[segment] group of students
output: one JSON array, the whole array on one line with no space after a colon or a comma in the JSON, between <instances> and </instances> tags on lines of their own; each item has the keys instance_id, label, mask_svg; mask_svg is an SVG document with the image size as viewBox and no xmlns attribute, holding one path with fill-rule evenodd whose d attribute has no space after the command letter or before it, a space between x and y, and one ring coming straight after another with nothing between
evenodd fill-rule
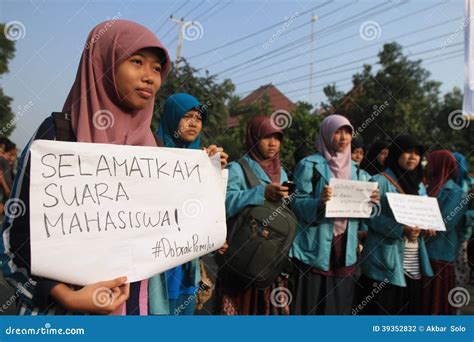
<instances>
[{"instance_id":1,"label":"group of students","mask_svg":"<svg viewBox=\"0 0 474 342\"><path fill-rule=\"evenodd\" d=\"M422 144L410 136L399 136L388 146L383 146L365 168L352 160L351 145L354 129L348 119L340 115L329 115L321 124L316 145L318 152L301 159L292 175L298 193L290 203L299 223L296 236L288 256L292 267L282 272L269 288L243 287L233 280L232 274L219 271L214 295L217 299L216 313L225 315L244 314L284 315L293 314L350 314L354 305L368 296L372 298L359 312L369 314L452 313L447 296L454 283L454 263L462 243L469 235L465 201L469 178L461 163L448 151L426 152ZM80 142L201 149L201 136L210 112L192 95L181 93L171 95L165 102L158 131L154 134L150 129L154 108L155 95L170 71L171 63L166 49L151 31L139 24L125 20L100 23L91 32L81 58L76 78L61 113L54 113L42 123L21 155L10 198L20 200L27 205L22 215L6 215L2 230L1 256L3 275L18 292L19 313L23 315L54 314L106 314L129 315L193 314L196 294L201 291L202 265L197 259L140 282L128 283L125 276L80 287L31 275L29 195L30 165L29 147L35 139L64 140L59 125L71 125L73 136L65 139ZM261 186L249 187L240 164L236 162L227 163L228 157L222 148L212 145L204 149L211 156L220 152L222 168L228 168L229 173L226 200L226 216L230 219L248 206L261 204L265 201L278 202L289 196L289 187L282 184L289 179L279 155L285 133L272 123L269 116L256 116L249 122L247 130L245 159L260 182ZM325 218L325 205L333 195L329 183L333 177L350 180L375 181L379 185L370 198L382 208L380 214L368 219ZM443 217L451 217L446 222L447 232L437 232L404 226L396 222L387 203L386 194L390 192L424 196L426 192L423 180L427 180L427 194L438 198ZM97 125L95 114L106 109L114 115L113 125L105 129ZM94 296L105 287L112 300L105 305L97 305ZM273 301L275 291L288 290L292 298L283 304ZM425 175L421 166L422 157L426 157ZM226 254L227 242L217 253ZM381 289L373 294L374 284Z\"/></svg>"}]
</instances>

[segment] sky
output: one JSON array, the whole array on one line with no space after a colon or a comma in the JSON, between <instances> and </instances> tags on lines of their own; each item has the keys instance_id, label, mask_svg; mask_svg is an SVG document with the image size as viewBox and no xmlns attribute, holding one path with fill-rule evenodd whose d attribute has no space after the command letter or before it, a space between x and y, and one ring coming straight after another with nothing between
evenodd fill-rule
<instances>
[{"instance_id":1,"label":"sky","mask_svg":"<svg viewBox=\"0 0 474 342\"><path fill-rule=\"evenodd\" d=\"M322 90L325 85L335 83L339 90L350 90L352 75L362 69L362 64L373 64L376 71L376 55L386 42L396 41L403 46L403 52L413 60L422 59L424 67L430 71L432 79L442 82L441 92L449 92L454 86L462 89L464 64L463 50L464 32L464 0L370 1L365 0L303 1L240 1L236 0L182 1L152 1L130 0L117 1L1 0L0 5L0 22L15 25L19 28L11 38L16 40L16 55L9 65L9 73L1 76L1 84L5 94L13 98L12 109L17 115L16 128L10 138L21 147L25 145L41 122L52 112L61 110L74 80L82 51L89 31L100 22L114 18L133 20L155 32L169 50L172 60L176 58L179 26L170 19L170 15L185 22L181 54L194 67L205 73L216 74L219 81L229 78L236 84L236 94L242 96L264 84L273 83L293 101L306 101L316 105L326 100Z\"/></svg>"}]
</instances>

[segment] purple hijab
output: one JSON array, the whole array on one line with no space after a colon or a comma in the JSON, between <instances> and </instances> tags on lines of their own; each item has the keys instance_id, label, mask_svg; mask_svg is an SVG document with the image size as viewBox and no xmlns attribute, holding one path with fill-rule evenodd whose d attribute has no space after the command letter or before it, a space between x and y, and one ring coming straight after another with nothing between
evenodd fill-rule
<instances>
[{"instance_id":1,"label":"purple hijab","mask_svg":"<svg viewBox=\"0 0 474 342\"><path fill-rule=\"evenodd\" d=\"M351 146L349 143L344 152L336 152L331 145L331 141L334 134L338 129L344 126L350 127L353 133L354 129L348 119L343 116L335 114L325 118L321 124L319 130L319 134L316 140L316 146L320 153L326 160L333 177L341 179L351 179L351 169L352 165L351 156ZM347 227L347 219L336 218L334 221L334 235L337 236L343 234Z\"/></svg>"}]
</instances>

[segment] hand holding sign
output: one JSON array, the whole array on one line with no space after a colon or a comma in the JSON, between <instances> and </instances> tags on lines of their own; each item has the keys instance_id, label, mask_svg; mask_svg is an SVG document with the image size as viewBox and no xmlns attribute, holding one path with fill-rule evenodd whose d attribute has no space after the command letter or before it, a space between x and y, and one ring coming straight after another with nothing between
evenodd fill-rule
<instances>
[{"instance_id":1,"label":"hand holding sign","mask_svg":"<svg viewBox=\"0 0 474 342\"><path fill-rule=\"evenodd\" d=\"M221 170L220 156L216 154L216 160L211 160L205 151L179 149L49 141L38 140L33 143L31 149L30 215L32 263L31 267L33 274L77 285L85 285L126 275L130 282L144 279L218 249L224 244L226 232L225 217L225 175Z\"/></svg>"},{"instance_id":2,"label":"hand holding sign","mask_svg":"<svg viewBox=\"0 0 474 342\"><path fill-rule=\"evenodd\" d=\"M414 228L428 229L440 231L445 231L446 229L438 204L437 199L433 197L410 195L394 193L387 193L387 199L396 221L401 224Z\"/></svg>"},{"instance_id":3,"label":"hand holding sign","mask_svg":"<svg viewBox=\"0 0 474 342\"><path fill-rule=\"evenodd\" d=\"M374 182L366 182L331 178L328 189L323 190L322 199L324 202L329 196L330 200L326 204L326 217L357 218L367 218L371 216L373 209L379 210L378 205L379 204L372 201L377 199L376 191L378 184Z\"/></svg>"}]
</instances>

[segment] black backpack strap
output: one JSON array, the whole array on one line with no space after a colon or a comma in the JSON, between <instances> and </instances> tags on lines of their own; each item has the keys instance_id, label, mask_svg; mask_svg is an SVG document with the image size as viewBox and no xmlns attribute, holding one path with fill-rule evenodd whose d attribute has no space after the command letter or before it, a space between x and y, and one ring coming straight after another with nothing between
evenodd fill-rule
<instances>
[{"instance_id":1,"label":"black backpack strap","mask_svg":"<svg viewBox=\"0 0 474 342\"><path fill-rule=\"evenodd\" d=\"M61 112L52 112L52 116L56 131L56 140L61 141L65 141L74 142L77 140L73 131L72 126L71 118L70 114Z\"/></svg>"},{"instance_id":2,"label":"black backpack strap","mask_svg":"<svg viewBox=\"0 0 474 342\"><path fill-rule=\"evenodd\" d=\"M237 161L242 168L246 179L250 188L253 188L259 185L261 185L261 183L256 176L249 164L245 159L241 159Z\"/></svg>"}]
</instances>

